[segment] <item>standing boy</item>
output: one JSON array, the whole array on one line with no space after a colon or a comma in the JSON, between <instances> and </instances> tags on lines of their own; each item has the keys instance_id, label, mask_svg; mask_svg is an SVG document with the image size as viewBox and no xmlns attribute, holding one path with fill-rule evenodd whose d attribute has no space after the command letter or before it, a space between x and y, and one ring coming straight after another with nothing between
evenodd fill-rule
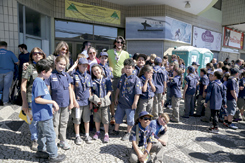
<instances>
[{"instance_id":1,"label":"standing boy","mask_svg":"<svg viewBox=\"0 0 245 163\"><path fill-rule=\"evenodd\" d=\"M49 158L50 162L60 162L64 160L65 158L65 154L59 155L58 156L57 149L58 151L55 141L56 136L53 125L53 114L54 112L59 110L59 106L56 102L52 100L47 87L45 84L44 79L48 79L51 74L52 70L52 65L48 60L44 59L37 62L36 66L38 74L38 77L34 80L33 84L32 93L32 104L33 120L38 122L38 150L36 154L36 157L41 158L48 158L49 155ZM47 153L42 151L45 151L46 148L47 152ZM52 108L53 105L53 110Z\"/></svg>"},{"instance_id":2,"label":"standing boy","mask_svg":"<svg viewBox=\"0 0 245 163\"><path fill-rule=\"evenodd\" d=\"M137 77L141 69L145 64L147 57L145 54L139 54L137 58L137 62L136 60L137 65L135 67L135 74Z\"/></svg>"},{"instance_id":3,"label":"standing boy","mask_svg":"<svg viewBox=\"0 0 245 163\"><path fill-rule=\"evenodd\" d=\"M163 100L163 93L166 92L166 81L167 77L162 68L161 69L162 59L160 57L156 57L154 61L155 66L153 68L153 78L154 84L156 89L153 104L153 111L152 113L155 119L156 118L160 115L159 114L163 113L162 98Z\"/></svg>"},{"instance_id":4,"label":"standing boy","mask_svg":"<svg viewBox=\"0 0 245 163\"><path fill-rule=\"evenodd\" d=\"M100 63L101 64L99 64L102 68L106 78L112 79L113 77L112 70L111 72L112 67L111 70L107 64L108 58L108 53L106 52L101 52L100 55L100 59L99 57Z\"/></svg>"},{"instance_id":5,"label":"standing boy","mask_svg":"<svg viewBox=\"0 0 245 163\"><path fill-rule=\"evenodd\" d=\"M204 106L207 107L207 102L210 101L211 116L213 120L213 126L209 128L210 131L217 134L219 132L218 127L218 113L221 108L222 104L224 108L228 107L226 105L226 87L222 84L220 80L222 77L222 73L219 71L215 71L213 77L212 75L213 80L207 90L207 93L205 101Z\"/></svg>"},{"instance_id":6,"label":"standing boy","mask_svg":"<svg viewBox=\"0 0 245 163\"><path fill-rule=\"evenodd\" d=\"M122 75L119 82L116 93L115 102L116 106L118 104L115 116L115 122L116 120L115 128L113 131L114 133L112 134L117 135L119 134L119 126L123 121L124 116L126 113L127 117L127 133L123 136L122 140L128 140L130 135L131 130L134 124L134 120L135 110L136 109L140 94L142 94L142 89L141 91L142 85L140 80L134 73L133 75L133 70L135 65L133 59L126 59L124 62L124 66L125 74ZM119 99L118 97L119 94Z\"/></svg>"}]
</instances>

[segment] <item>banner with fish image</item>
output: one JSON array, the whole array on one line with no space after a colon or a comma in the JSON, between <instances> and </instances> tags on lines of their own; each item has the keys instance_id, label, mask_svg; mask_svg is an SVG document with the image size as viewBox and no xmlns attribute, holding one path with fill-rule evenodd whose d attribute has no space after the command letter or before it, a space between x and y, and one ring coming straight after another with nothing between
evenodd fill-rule
<instances>
[{"instance_id":1,"label":"banner with fish image","mask_svg":"<svg viewBox=\"0 0 245 163\"><path fill-rule=\"evenodd\" d=\"M66 17L75 18L92 21L99 22L114 24L120 25L121 21L121 12L118 10L111 9L103 7L95 6L77 2L66 0L65 1L65 15Z\"/></svg>"}]
</instances>

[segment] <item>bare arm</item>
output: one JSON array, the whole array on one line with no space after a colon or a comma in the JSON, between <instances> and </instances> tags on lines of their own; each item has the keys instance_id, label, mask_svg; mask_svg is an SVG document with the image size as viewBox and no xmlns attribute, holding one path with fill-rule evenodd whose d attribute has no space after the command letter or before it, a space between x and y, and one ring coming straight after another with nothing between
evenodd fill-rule
<instances>
[{"instance_id":1,"label":"bare arm","mask_svg":"<svg viewBox=\"0 0 245 163\"><path fill-rule=\"evenodd\" d=\"M155 85L153 84L151 79L150 78L149 83L153 92L157 91L156 90Z\"/></svg>"},{"instance_id":2,"label":"bare arm","mask_svg":"<svg viewBox=\"0 0 245 163\"><path fill-rule=\"evenodd\" d=\"M138 157L142 157L142 153L141 152L138 148L137 143L136 145L136 141L132 141L132 145L134 150Z\"/></svg>"},{"instance_id":3,"label":"bare arm","mask_svg":"<svg viewBox=\"0 0 245 163\"><path fill-rule=\"evenodd\" d=\"M134 101L132 107L132 109L136 109L137 108L137 104L140 96L141 95L137 94L134 96Z\"/></svg>"},{"instance_id":4,"label":"bare arm","mask_svg":"<svg viewBox=\"0 0 245 163\"><path fill-rule=\"evenodd\" d=\"M28 110L28 104L26 95L26 91L27 79L24 79L23 77L21 85L21 89L22 103L22 110L26 113Z\"/></svg>"},{"instance_id":5,"label":"bare arm","mask_svg":"<svg viewBox=\"0 0 245 163\"><path fill-rule=\"evenodd\" d=\"M235 90L231 90L231 92L230 90L231 94L236 101L237 101L237 96L235 92Z\"/></svg>"},{"instance_id":6,"label":"bare arm","mask_svg":"<svg viewBox=\"0 0 245 163\"><path fill-rule=\"evenodd\" d=\"M120 91L119 88L117 88L115 96L115 105L119 104L118 103L118 96Z\"/></svg>"},{"instance_id":7,"label":"bare arm","mask_svg":"<svg viewBox=\"0 0 245 163\"><path fill-rule=\"evenodd\" d=\"M188 85L186 83L184 88L183 95L183 99L185 99L185 94L188 87Z\"/></svg>"},{"instance_id":8,"label":"bare arm","mask_svg":"<svg viewBox=\"0 0 245 163\"><path fill-rule=\"evenodd\" d=\"M204 85L203 90L203 96L202 94L203 98L205 98L206 95L205 90L207 89L207 85Z\"/></svg>"},{"instance_id":9,"label":"bare arm","mask_svg":"<svg viewBox=\"0 0 245 163\"><path fill-rule=\"evenodd\" d=\"M147 90L147 85L149 80L147 79L146 79L144 84L142 88L142 92L146 92Z\"/></svg>"},{"instance_id":10,"label":"bare arm","mask_svg":"<svg viewBox=\"0 0 245 163\"><path fill-rule=\"evenodd\" d=\"M74 107L73 100L74 102L73 97L74 99L73 94L73 90L71 86L71 84L69 84L69 91L70 103L68 109L69 107L69 111L70 110Z\"/></svg>"}]
</instances>

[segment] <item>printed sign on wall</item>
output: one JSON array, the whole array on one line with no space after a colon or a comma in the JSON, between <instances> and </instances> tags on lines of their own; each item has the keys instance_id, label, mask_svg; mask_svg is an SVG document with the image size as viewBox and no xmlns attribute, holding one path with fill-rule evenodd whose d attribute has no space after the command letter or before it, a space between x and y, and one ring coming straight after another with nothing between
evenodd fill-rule
<instances>
[{"instance_id":1,"label":"printed sign on wall","mask_svg":"<svg viewBox=\"0 0 245 163\"><path fill-rule=\"evenodd\" d=\"M108 23L121 25L120 24L121 18L121 12L118 10L111 9L102 7L85 4L67 0L65 0L65 16L68 17L81 19L93 21Z\"/></svg>"},{"instance_id":2,"label":"printed sign on wall","mask_svg":"<svg viewBox=\"0 0 245 163\"><path fill-rule=\"evenodd\" d=\"M126 39L129 40L166 40L177 41L186 43L191 44L192 25L169 17L127 17L126 20Z\"/></svg>"},{"instance_id":3,"label":"printed sign on wall","mask_svg":"<svg viewBox=\"0 0 245 163\"><path fill-rule=\"evenodd\" d=\"M234 48L243 49L243 40L244 34L240 32L234 30L226 27L224 27L224 35L223 46L233 47Z\"/></svg>"},{"instance_id":4,"label":"printed sign on wall","mask_svg":"<svg viewBox=\"0 0 245 163\"><path fill-rule=\"evenodd\" d=\"M210 50L219 51L220 51L221 47L221 42L222 34L220 33L215 32L208 30L196 27L194 27L193 30L193 44L191 44L195 47L202 48L206 48Z\"/></svg>"}]
</instances>

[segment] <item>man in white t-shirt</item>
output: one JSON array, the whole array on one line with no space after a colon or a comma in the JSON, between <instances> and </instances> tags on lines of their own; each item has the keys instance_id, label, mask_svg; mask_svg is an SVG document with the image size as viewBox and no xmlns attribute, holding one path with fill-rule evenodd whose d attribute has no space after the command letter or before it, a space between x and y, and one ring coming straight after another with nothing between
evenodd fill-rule
<instances>
[{"instance_id":1,"label":"man in white t-shirt","mask_svg":"<svg viewBox=\"0 0 245 163\"><path fill-rule=\"evenodd\" d=\"M83 46L81 54L84 54L87 59L89 57L87 53L88 48L91 47L91 43L87 41L85 41L84 43L83 41Z\"/></svg>"}]
</instances>

